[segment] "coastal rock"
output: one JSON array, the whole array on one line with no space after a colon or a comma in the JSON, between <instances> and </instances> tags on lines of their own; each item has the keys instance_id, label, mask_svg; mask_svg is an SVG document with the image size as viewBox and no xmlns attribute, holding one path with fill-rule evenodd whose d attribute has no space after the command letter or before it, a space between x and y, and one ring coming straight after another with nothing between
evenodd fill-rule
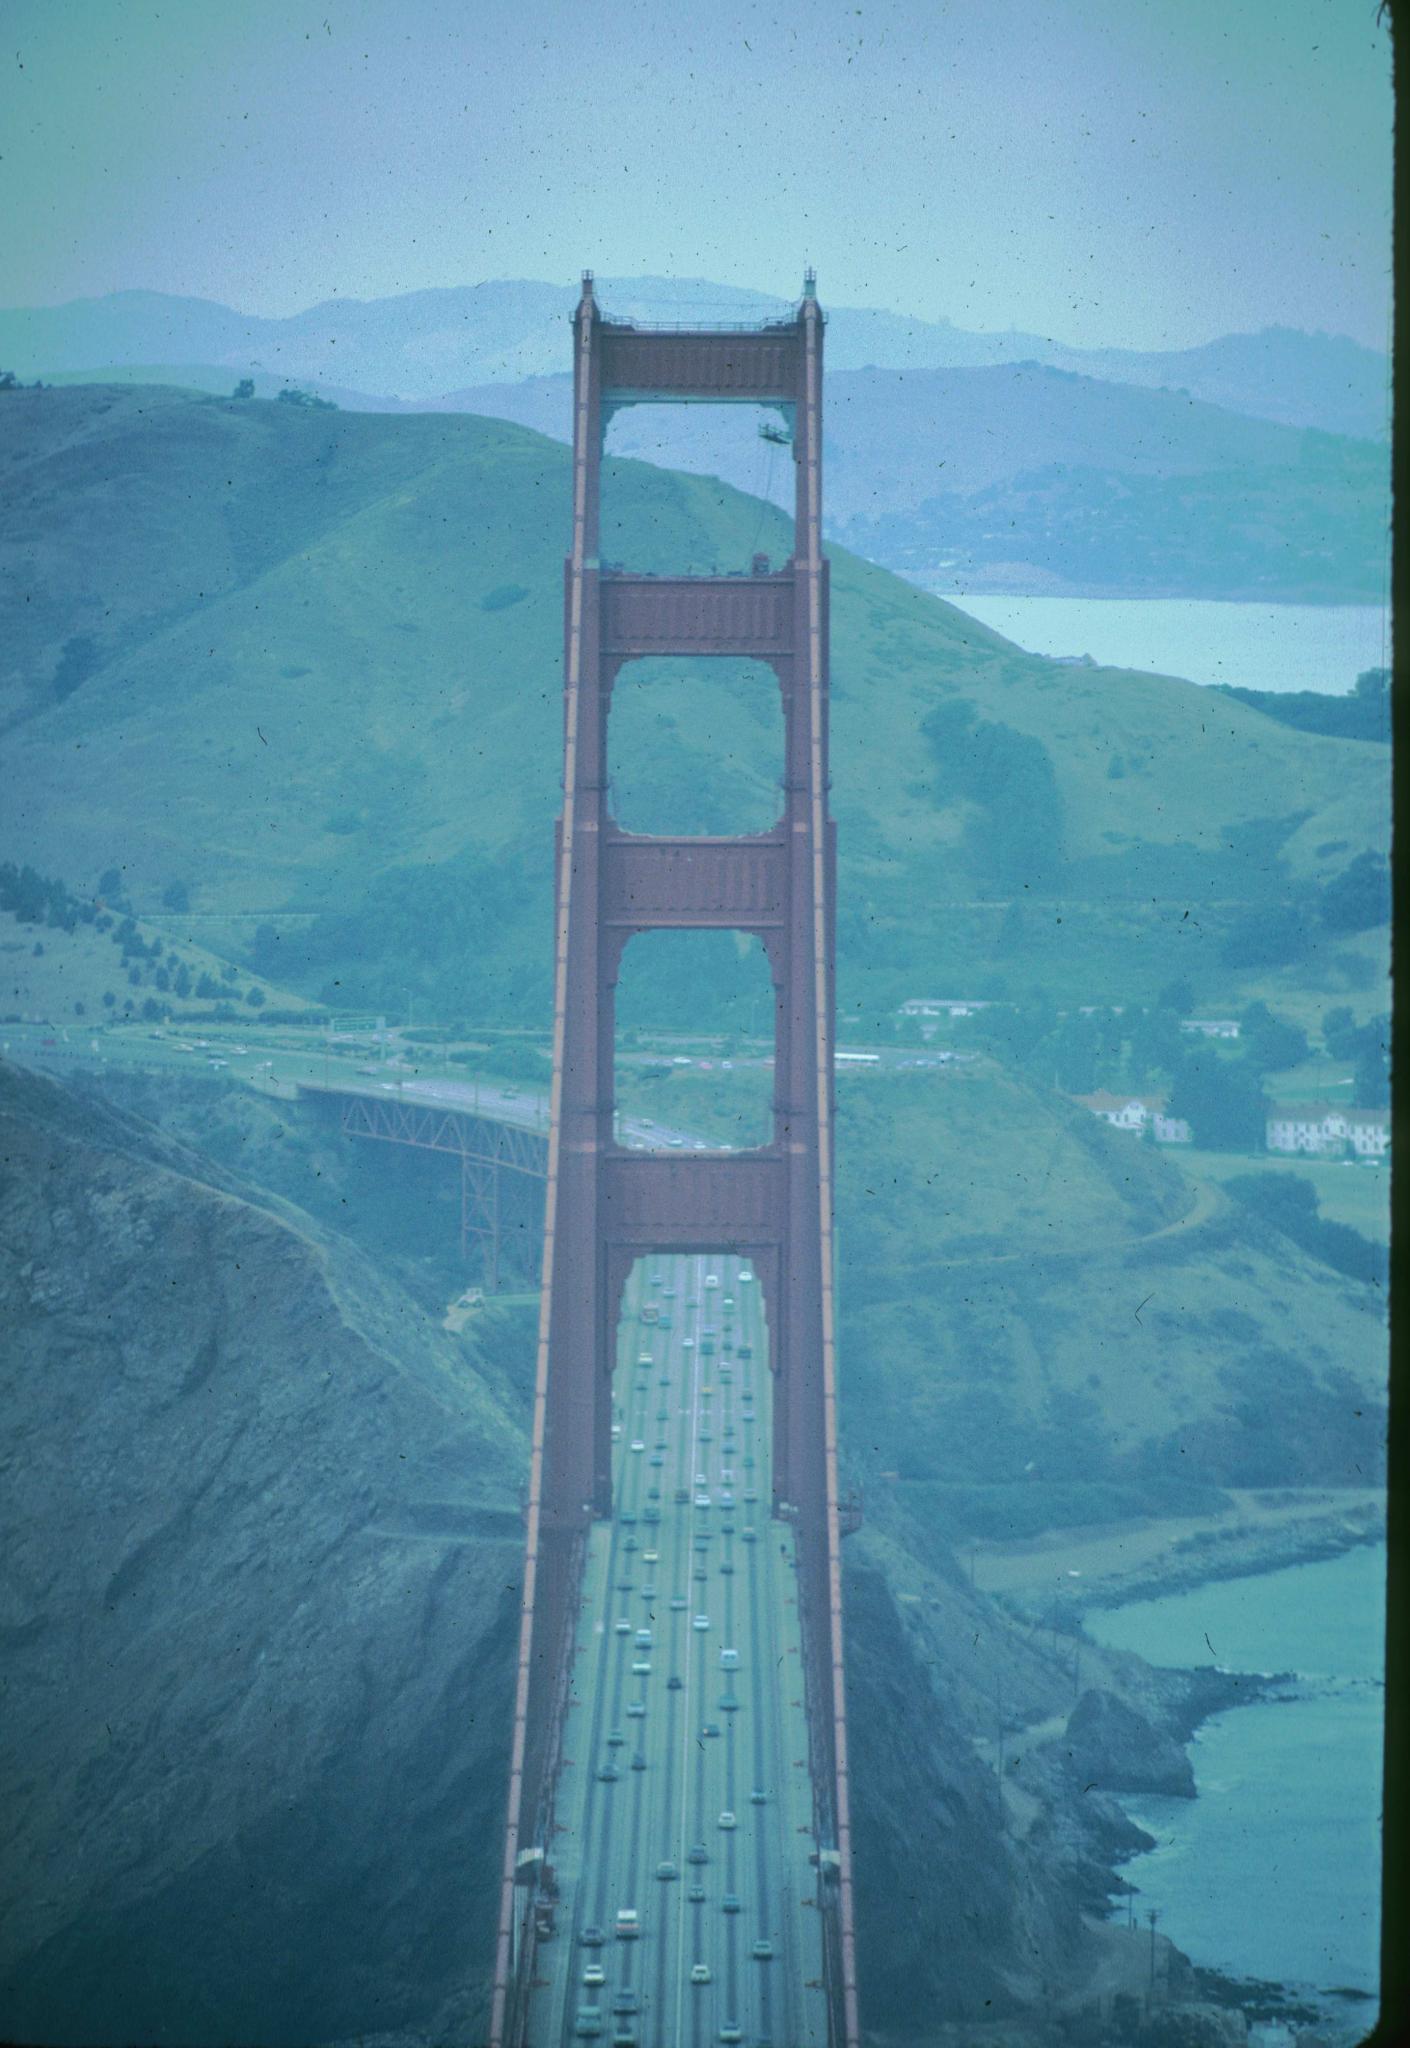
<instances>
[{"instance_id":1,"label":"coastal rock","mask_svg":"<svg viewBox=\"0 0 1410 2048\"><path fill-rule=\"evenodd\" d=\"M1241 2010L1207 2003L1192 2003L1172 2006L1149 2021L1138 2036L1139 2048L1243 2048L1247 2040L1247 2022Z\"/></svg>"},{"instance_id":2,"label":"coastal rock","mask_svg":"<svg viewBox=\"0 0 1410 2048\"><path fill-rule=\"evenodd\" d=\"M1111 1792L1152 1792L1190 1798L1195 1796L1194 1774L1188 1756L1171 1737L1155 1727L1139 1712L1108 1691L1093 1688L1082 1695L1067 1722L1064 1743L1070 1769L1083 1784Z\"/></svg>"}]
</instances>

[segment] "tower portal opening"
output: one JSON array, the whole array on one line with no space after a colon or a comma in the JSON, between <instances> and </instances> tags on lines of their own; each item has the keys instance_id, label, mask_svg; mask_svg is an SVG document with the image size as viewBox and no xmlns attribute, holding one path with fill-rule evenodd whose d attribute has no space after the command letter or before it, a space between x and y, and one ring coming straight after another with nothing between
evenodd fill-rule
<instances>
[{"instance_id":1,"label":"tower portal opening","mask_svg":"<svg viewBox=\"0 0 1410 2048\"><path fill-rule=\"evenodd\" d=\"M658 834L743 834L767 831L778 819L784 752L784 722L778 680L769 664L755 660L713 657L657 658L629 661L614 682L608 728L608 758L612 814L625 831Z\"/></svg>"},{"instance_id":2,"label":"tower portal opening","mask_svg":"<svg viewBox=\"0 0 1410 2048\"><path fill-rule=\"evenodd\" d=\"M626 947L618 987L614 1074L620 1142L634 1149L675 1151L748 1149L770 1143L774 988L764 948L754 936L729 930L675 931L639 933Z\"/></svg>"}]
</instances>

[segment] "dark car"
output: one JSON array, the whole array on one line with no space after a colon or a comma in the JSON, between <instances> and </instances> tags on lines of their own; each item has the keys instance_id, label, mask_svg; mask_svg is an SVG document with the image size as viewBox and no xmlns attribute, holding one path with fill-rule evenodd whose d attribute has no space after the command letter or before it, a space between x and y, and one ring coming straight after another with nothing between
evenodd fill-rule
<instances>
[{"instance_id":1,"label":"dark car","mask_svg":"<svg viewBox=\"0 0 1410 2048\"><path fill-rule=\"evenodd\" d=\"M679 1675L673 1673L668 1677L667 1684L667 1690L678 1690L682 1689L683 1681Z\"/></svg>"},{"instance_id":2,"label":"dark car","mask_svg":"<svg viewBox=\"0 0 1410 2048\"><path fill-rule=\"evenodd\" d=\"M581 1945L589 1947L601 1947L605 1945L605 1936L601 1927L596 1925L589 1925L584 1927L579 1937Z\"/></svg>"}]
</instances>

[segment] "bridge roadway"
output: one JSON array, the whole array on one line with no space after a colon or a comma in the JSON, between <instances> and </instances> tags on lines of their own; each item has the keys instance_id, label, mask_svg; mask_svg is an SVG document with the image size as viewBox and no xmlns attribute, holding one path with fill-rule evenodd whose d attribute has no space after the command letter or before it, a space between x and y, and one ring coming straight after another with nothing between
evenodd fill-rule
<instances>
[{"instance_id":1,"label":"bridge roadway","mask_svg":"<svg viewBox=\"0 0 1410 2048\"><path fill-rule=\"evenodd\" d=\"M559 1886L556 1934L538 1944L526 2048L562 2048L586 2039L644 2048L697 2048L737 2040L753 2048L824 2048L827 2039L813 1809L792 1529L771 1517L771 1379L759 1286L736 1257L656 1257L638 1263L629 1284L620 1332L613 1411L614 1518L594 1526L587 1556L550 1856ZM614 1927L620 1908L639 1913L640 1938L619 1940ZM669 1328L639 1320L647 1304L657 1304Z\"/></svg>"},{"instance_id":2,"label":"bridge roadway","mask_svg":"<svg viewBox=\"0 0 1410 2048\"><path fill-rule=\"evenodd\" d=\"M25 1024L3 1027L0 1054L52 1072L112 1066L138 1069L160 1077L218 1076L225 1081L265 1089L277 1084L315 1094L354 1095L440 1108L546 1134L548 1096L489 1076L457 1075L420 1056L395 1068L377 1063L375 1050L331 1051L322 1036L310 1031L304 1044L290 1044L294 1035L286 1026L275 1036L244 1020L236 1027L178 1021L161 1028L135 1024L100 1026ZM621 1142L635 1148L717 1149L695 1132L647 1118L622 1117L619 1129Z\"/></svg>"}]
</instances>

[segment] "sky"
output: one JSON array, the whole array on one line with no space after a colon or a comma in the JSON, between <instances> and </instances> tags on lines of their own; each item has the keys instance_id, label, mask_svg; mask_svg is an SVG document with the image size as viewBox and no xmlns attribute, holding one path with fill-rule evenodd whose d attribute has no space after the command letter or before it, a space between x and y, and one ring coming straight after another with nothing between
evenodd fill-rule
<instances>
[{"instance_id":1,"label":"sky","mask_svg":"<svg viewBox=\"0 0 1410 2048\"><path fill-rule=\"evenodd\" d=\"M793 296L811 262L825 304L876 306L978 329L1022 328L1082 346L1179 347L1272 324L1330 331L1384 349L1389 334L1391 107L1389 38L1369 0L763 0L233 0L5 0L0 68L0 303L42 306L134 287L215 299L256 314L284 315L334 297L368 298L500 277L571 281L580 273L704 277Z\"/></svg>"}]
</instances>

